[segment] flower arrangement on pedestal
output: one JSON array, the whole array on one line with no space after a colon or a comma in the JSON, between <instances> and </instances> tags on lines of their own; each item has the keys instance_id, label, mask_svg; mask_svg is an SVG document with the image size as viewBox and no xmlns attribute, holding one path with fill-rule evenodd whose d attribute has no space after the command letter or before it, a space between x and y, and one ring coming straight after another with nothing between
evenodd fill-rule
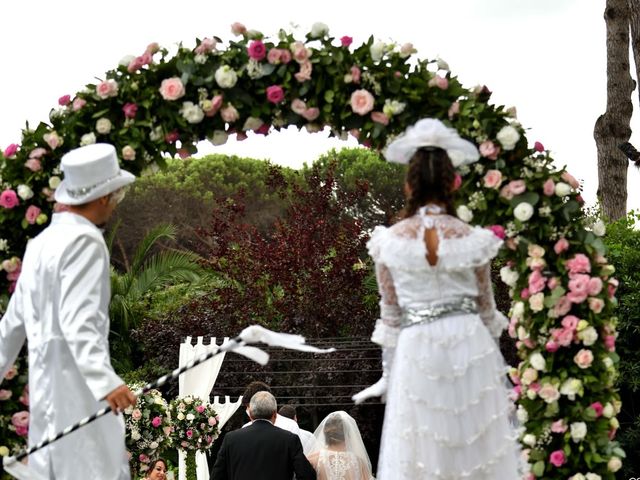
<instances>
[{"instance_id":1,"label":"flower arrangement on pedestal","mask_svg":"<svg viewBox=\"0 0 640 480\"><path fill-rule=\"evenodd\" d=\"M29 394L26 367L23 363L25 359L20 359L9 370L5 375L0 388L0 433L0 458L15 453L19 450L26 447L28 434L29 416ZM5 479L4 473L0 478Z\"/></svg>"},{"instance_id":2,"label":"flower arrangement on pedestal","mask_svg":"<svg viewBox=\"0 0 640 480\"><path fill-rule=\"evenodd\" d=\"M126 442L133 478L137 474L142 474L148 470L150 465L161 452L171 447L172 443L172 421L168 404L158 390L151 390L137 398L136 406L127 408L124 413L126 432ZM142 387L142 384L133 384L129 386L133 392Z\"/></svg>"},{"instance_id":3,"label":"flower arrangement on pedestal","mask_svg":"<svg viewBox=\"0 0 640 480\"><path fill-rule=\"evenodd\" d=\"M195 455L196 451L206 452L212 447L214 440L219 436L218 418L213 406L197 397L187 396L170 401L170 410L173 422L173 428L171 437L175 446L179 449L184 450L186 454L186 464L187 480L196 480L196 468Z\"/></svg>"}]
</instances>

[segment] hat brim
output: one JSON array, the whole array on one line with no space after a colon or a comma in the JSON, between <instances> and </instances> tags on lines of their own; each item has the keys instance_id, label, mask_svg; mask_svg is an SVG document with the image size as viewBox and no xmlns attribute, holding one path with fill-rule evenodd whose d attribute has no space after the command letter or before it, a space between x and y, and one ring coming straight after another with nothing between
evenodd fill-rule
<instances>
[{"instance_id":1,"label":"hat brim","mask_svg":"<svg viewBox=\"0 0 640 480\"><path fill-rule=\"evenodd\" d=\"M58 203L66 205L80 205L85 204L111 193L134 182L136 177L129 172L124 170L120 170L119 174L115 177L91 190L84 195L80 196L72 196L68 193L66 182L63 180L55 191L54 198Z\"/></svg>"}]
</instances>

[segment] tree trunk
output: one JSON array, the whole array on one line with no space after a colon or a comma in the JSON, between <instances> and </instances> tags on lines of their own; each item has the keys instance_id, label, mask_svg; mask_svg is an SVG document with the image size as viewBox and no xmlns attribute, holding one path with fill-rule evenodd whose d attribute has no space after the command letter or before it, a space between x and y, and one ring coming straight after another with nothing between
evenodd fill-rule
<instances>
[{"instance_id":1,"label":"tree trunk","mask_svg":"<svg viewBox=\"0 0 640 480\"><path fill-rule=\"evenodd\" d=\"M627 0L607 0L604 16L606 22L607 40L607 97L606 112L596 120L594 131L598 157L598 196L601 202L605 216L610 220L616 220L626 215L628 160L617 146L628 141L631 135L630 121L633 109L631 101L631 95L635 86L630 74L629 53L629 10Z\"/></svg>"},{"instance_id":2,"label":"tree trunk","mask_svg":"<svg viewBox=\"0 0 640 480\"><path fill-rule=\"evenodd\" d=\"M631 31L631 43L636 73L636 78L640 79L640 0L628 0L628 7ZM640 88L639 93L640 95Z\"/></svg>"}]
</instances>

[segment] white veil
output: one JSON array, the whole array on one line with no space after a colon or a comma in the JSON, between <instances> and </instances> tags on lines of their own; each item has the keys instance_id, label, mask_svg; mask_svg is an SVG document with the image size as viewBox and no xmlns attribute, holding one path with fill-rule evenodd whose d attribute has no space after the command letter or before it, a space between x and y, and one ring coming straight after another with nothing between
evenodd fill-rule
<instances>
[{"instance_id":1,"label":"white veil","mask_svg":"<svg viewBox=\"0 0 640 480\"><path fill-rule=\"evenodd\" d=\"M368 480L373 479L370 460L363 443L362 438L355 420L344 411L336 411L328 415L320 424L314 433L316 441L308 456L318 475L318 480ZM342 457L340 463L333 460L338 456Z\"/></svg>"}]
</instances>

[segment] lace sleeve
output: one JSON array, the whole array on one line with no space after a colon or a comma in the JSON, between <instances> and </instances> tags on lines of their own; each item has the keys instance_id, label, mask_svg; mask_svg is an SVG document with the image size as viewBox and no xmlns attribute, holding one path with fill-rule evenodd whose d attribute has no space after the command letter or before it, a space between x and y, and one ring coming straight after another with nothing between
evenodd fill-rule
<instances>
[{"instance_id":1,"label":"lace sleeve","mask_svg":"<svg viewBox=\"0 0 640 480\"><path fill-rule=\"evenodd\" d=\"M478 296L476 300L480 316L483 322L491 334L495 338L499 338L502 332L506 327L508 323L507 319L501 312L497 311L492 289L490 263L487 263L482 266L474 268L478 287Z\"/></svg>"},{"instance_id":2,"label":"lace sleeve","mask_svg":"<svg viewBox=\"0 0 640 480\"><path fill-rule=\"evenodd\" d=\"M392 276L390 271L386 265L382 263L376 263L376 275L380 296L380 318L377 322L371 340L380 345L386 347L395 347L400 325L401 315L401 310L397 303L397 299Z\"/></svg>"}]
</instances>

